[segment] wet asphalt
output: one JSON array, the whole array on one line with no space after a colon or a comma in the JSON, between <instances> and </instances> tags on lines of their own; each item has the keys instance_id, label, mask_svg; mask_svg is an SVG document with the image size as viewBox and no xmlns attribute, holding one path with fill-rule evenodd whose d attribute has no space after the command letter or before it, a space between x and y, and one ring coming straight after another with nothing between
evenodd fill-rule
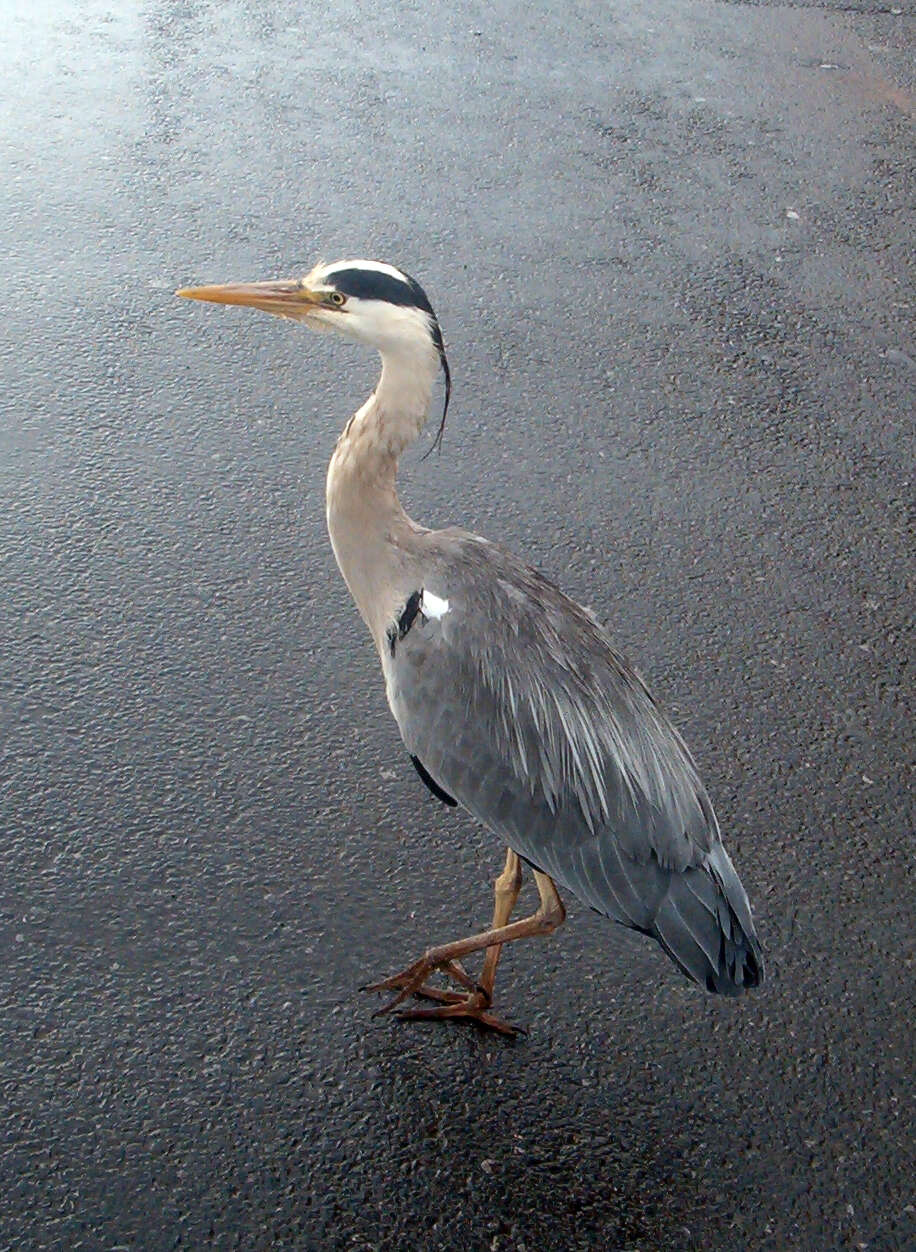
<instances>
[{"instance_id":1,"label":"wet asphalt","mask_svg":"<svg viewBox=\"0 0 916 1252\"><path fill-rule=\"evenodd\" d=\"M3 7L0 215L3 297L0 422L0 1249L222 1249L895 1250L914 1247L912 714L905 672L913 618L913 14L881 3L779 7L664 0L656 4L118 4L74 1ZM442 455L404 463L403 499L429 525L460 522L519 549L605 620L677 719L696 754L755 910L769 966L766 987L739 1002L716 1001L682 980L658 948L575 905L558 936L505 954L499 1007L530 1032L513 1043L466 1028L375 1020L359 985L486 921L502 849L466 817L438 805L419 784L389 716L373 651L337 573L323 527L323 472L338 429L372 386L376 364L357 349L260 316L175 301L178 284L294 274L318 259L362 254L400 262L423 282L444 324L456 387Z\"/></svg>"}]
</instances>

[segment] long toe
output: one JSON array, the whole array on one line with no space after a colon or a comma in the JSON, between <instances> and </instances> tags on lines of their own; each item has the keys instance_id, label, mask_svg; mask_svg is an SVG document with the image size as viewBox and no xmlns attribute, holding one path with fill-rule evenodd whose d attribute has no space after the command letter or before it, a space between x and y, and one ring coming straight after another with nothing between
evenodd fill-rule
<instances>
[{"instance_id":1,"label":"long toe","mask_svg":"<svg viewBox=\"0 0 916 1252\"><path fill-rule=\"evenodd\" d=\"M425 983L416 987L409 993L417 997L436 1001L443 1004L461 1003L467 998L466 993L454 991L430 984ZM360 991L369 992L396 989L396 988L382 984L360 987ZM387 1011L383 1009L378 1012Z\"/></svg>"},{"instance_id":2,"label":"long toe","mask_svg":"<svg viewBox=\"0 0 916 1252\"><path fill-rule=\"evenodd\" d=\"M463 1003L467 998L466 994L424 983L412 991L413 995L420 998L432 1000L447 1005Z\"/></svg>"},{"instance_id":3,"label":"long toe","mask_svg":"<svg viewBox=\"0 0 916 1252\"><path fill-rule=\"evenodd\" d=\"M438 1020L453 1019L473 1021L483 1028L495 1031L509 1037L515 1037L521 1030L483 1007L477 995L462 998L461 1002L445 1004L435 1008L418 1008L402 1009L397 1012L398 1017L405 1020Z\"/></svg>"},{"instance_id":4,"label":"long toe","mask_svg":"<svg viewBox=\"0 0 916 1252\"><path fill-rule=\"evenodd\" d=\"M422 960L414 963L401 972L379 982L360 986L360 992L374 992L403 989L416 981L416 975L424 964ZM445 961L438 968L444 974L467 992L472 992L478 989L475 981L458 961ZM426 991L418 989L412 993L427 995Z\"/></svg>"},{"instance_id":5,"label":"long toe","mask_svg":"<svg viewBox=\"0 0 916 1252\"><path fill-rule=\"evenodd\" d=\"M419 985L430 969L422 960L414 963L398 973L390 977L375 983L365 985L360 989L365 992L374 992L409 989L414 985Z\"/></svg>"}]
</instances>

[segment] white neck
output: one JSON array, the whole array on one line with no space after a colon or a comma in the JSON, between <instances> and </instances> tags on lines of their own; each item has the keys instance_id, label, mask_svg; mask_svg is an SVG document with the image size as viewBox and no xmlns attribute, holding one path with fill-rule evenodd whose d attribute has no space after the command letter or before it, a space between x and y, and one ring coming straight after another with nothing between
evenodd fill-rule
<instances>
[{"instance_id":1,"label":"white neck","mask_svg":"<svg viewBox=\"0 0 916 1252\"><path fill-rule=\"evenodd\" d=\"M416 439L425 424L439 358L431 342L405 345L382 351L382 372L375 391L344 428L330 462L326 484L327 523L336 560L358 608L381 651L387 627L402 604L413 538L421 531L406 515L396 493L396 476L399 456Z\"/></svg>"}]
</instances>

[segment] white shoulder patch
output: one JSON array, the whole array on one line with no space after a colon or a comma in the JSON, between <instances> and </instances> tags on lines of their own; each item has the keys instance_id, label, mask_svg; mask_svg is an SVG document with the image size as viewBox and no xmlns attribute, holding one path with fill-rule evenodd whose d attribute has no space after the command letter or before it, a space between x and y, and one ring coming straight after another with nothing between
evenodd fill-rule
<instances>
[{"instance_id":1,"label":"white shoulder patch","mask_svg":"<svg viewBox=\"0 0 916 1252\"><path fill-rule=\"evenodd\" d=\"M426 618L440 620L449 610L449 600L439 597L424 588L421 598L419 607L421 612Z\"/></svg>"}]
</instances>

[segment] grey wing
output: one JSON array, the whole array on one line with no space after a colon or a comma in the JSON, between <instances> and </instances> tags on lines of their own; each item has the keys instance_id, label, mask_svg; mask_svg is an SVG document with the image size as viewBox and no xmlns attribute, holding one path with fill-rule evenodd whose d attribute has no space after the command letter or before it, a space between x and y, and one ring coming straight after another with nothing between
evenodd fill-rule
<instances>
[{"instance_id":1,"label":"grey wing","mask_svg":"<svg viewBox=\"0 0 916 1252\"><path fill-rule=\"evenodd\" d=\"M721 841L714 813L686 746L635 673L615 651L594 618L538 574L496 546L459 531L432 532L422 580L392 628L384 661L389 702L408 749L439 786L527 860L602 914L654 936L688 975L715 992L736 993L762 979L763 965L746 895Z\"/></svg>"}]
</instances>

